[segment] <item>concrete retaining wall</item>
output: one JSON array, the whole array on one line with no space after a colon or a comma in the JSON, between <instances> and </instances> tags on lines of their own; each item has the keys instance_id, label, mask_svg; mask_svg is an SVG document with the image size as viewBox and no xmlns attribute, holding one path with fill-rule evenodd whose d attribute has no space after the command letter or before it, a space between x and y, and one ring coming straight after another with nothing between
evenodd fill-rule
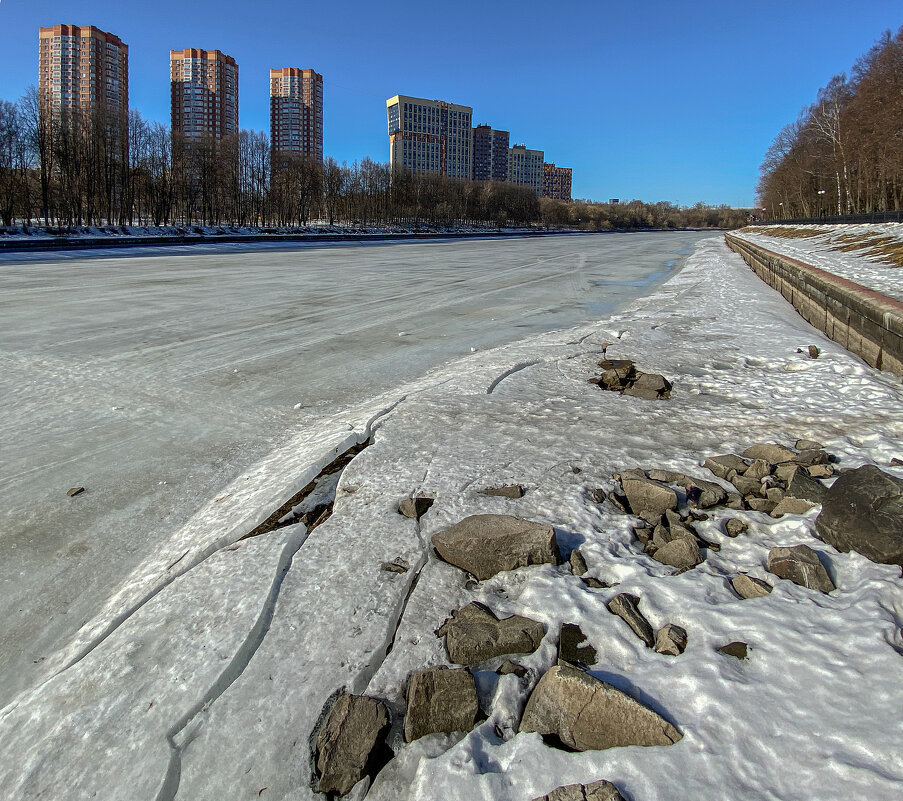
<instances>
[{"instance_id":1,"label":"concrete retaining wall","mask_svg":"<svg viewBox=\"0 0 903 801\"><path fill-rule=\"evenodd\" d=\"M762 280L780 292L809 323L874 367L903 376L903 303L875 291L792 258L753 244L727 233L724 238L731 249L740 254Z\"/></svg>"}]
</instances>

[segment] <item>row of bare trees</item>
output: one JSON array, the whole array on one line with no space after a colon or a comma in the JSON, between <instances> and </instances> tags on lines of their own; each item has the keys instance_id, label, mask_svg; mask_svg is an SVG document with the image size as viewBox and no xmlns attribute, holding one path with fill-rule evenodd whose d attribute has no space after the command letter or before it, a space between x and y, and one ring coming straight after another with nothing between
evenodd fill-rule
<instances>
[{"instance_id":1,"label":"row of bare trees","mask_svg":"<svg viewBox=\"0 0 903 801\"><path fill-rule=\"evenodd\" d=\"M849 78L844 74L836 75L818 93L816 101L780 131L765 155L758 187L759 203L772 218L808 218L831 214L851 214L903 209L903 32L902 28L894 35L887 31L867 53L856 62Z\"/></svg>"},{"instance_id":2,"label":"row of bare trees","mask_svg":"<svg viewBox=\"0 0 903 801\"><path fill-rule=\"evenodd\" d=\"M445 227L461 224L499 226L540 224L594 230L700 227L734 227L745 223L747 214L699 205L689 209L666 203L597 204L586 201L571 203L538 198L531 188L503 182L476 182L433 175L391 171L389 165L367 159L349 166L328 158L324 163L294 153L272 152L265 133L245 130L230 138L186 140L160 123L146 121L133 109L126 119L107 119L102 109L87 115L77 111L43 113L37 93L32 89L18 104L0 100L0 222L8 228L17 219L54 228L101 225L298 227L317 221L370 226Z\"/></svg>"}]
</instances>

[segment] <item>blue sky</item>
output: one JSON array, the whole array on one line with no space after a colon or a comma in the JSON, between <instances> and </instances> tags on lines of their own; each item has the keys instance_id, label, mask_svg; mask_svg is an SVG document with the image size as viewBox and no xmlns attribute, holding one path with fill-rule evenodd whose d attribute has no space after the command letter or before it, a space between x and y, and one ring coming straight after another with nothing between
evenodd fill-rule
<instances>
[{"instance_id":1,"label":"blue sky","mask_svg":"<svg viewBox=\"0 0 903 801\"><path fill-rule=\"evenodd\" d=\"M0 98L16 100L37 77L37 28L43 24L94 24L119 36L130 46L130 101L145 117L169 123L168 49L217 48L235 57L240 69L240 126L268 130L268 68L288 66L311 67L325 75L325 154L350 162L363 157L388 160L384 99L398 93L442 99L474 107L474 121L511 131L512 140L545 151L546 160L574 168L574 197L657 200L751 205L761 156L781 126L791 121L833 74L848 70L884 30L903 25L901 0L744 2L620 1L539 3L484 0L409 3L204 0L158 0L149 4L87 0L67 3L37 0L0 0Z\"/></svg>"}]
</instances>

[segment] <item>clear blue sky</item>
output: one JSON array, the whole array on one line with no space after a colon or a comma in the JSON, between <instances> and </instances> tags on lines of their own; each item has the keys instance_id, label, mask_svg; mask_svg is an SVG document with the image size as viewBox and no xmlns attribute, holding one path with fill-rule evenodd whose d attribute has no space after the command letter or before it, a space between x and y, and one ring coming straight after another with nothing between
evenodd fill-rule
<instances>
[{"instance_id":1,"label":"clear blue sky","mask_svg":"<svg viewBox=\"0 0 903 801\"><path fill-rule=\"evenodd\" d=\"M0 98L15 100L37 79L37 28L43 24L94 24L119 36L130 46L130 104L148 118L169 123L168 50L192 47L221 50L237 58L240 74L240 126L269 131L268 68L288 66L311 67L325 75L325 153L339 160L389 159L384 99L396 93L442 99L474 107L474 120L511 131L512 141L545 151L546 160L574 168L574 197L668 200L688 205L698 201L746 206L753 202L758 165L773 136L807 104L835 72L847 71L883 31L903 25L902 0L792 0L757 2L683 2L679 0L546 2L483 0L448 2L301 2L297 0L159 0L149 3L102 0L0 0Z\"/></svg>"}]
</instances>

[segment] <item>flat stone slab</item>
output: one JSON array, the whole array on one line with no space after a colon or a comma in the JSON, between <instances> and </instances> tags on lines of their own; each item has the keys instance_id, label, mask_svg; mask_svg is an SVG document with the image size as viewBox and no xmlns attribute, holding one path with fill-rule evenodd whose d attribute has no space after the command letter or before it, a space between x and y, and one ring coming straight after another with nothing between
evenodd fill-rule
<instances>
[{"instance_id":1,"label":"flat stone slab","mask_svg":"<svg viewBox=\"0 0 903 801\"><path fill-rule=\"evenodd\" d=\"M444 636L449 657L456 664L473 665L501 655L532 653L538 648L545 634L545 626L540 622L517 615L500 619L489 609L478 603L472 603L455 612L435 633L439 636Z\"/></svg>"},{"instance_id":2,"label":"flat stone slab","mask_svg":"<svg viewBox=\"0 0 903 801\"><path fill-rule=\"evenodd\" d=\"M471 573L479 580L487 579L500 572L537 564L561 564L562 560L553 527L507 515L482 514L470 516L449 528L435 534L432 539L433 546L440 557L447 562Z\"/></svg>"},{"instance_id":3,"label":"flat stone slab","mask_svg":"<svg viewBox=\"0 0 903 801\"><path fill-rule=\"evenodd\" d=\"M625 801L616 786L604 779L587 785L577 784L562 786L557 788L545 796L538 797L532 801Z\"/></svg>"},{"instance_id":4,"label":"flat stone slab","mask_svg":"<svg viewBox=\"0 0 903 801\"><path fill-rule=\"evenodd\" d=\"M409 678L407 697L408 706L404 724L405 741L411 742L428 734L466 732L472 730L478 710L478 701L473 676L464 668L451 669L442 667L433 667L414 673Z\"/></svg>"},{"instance_id":5,"label":"flat stone slab","mask_svg":"<svg viewBox=\"0 0 903 801\"><path fill-rule=\"evenodd\" d=\"M855 551L877 563L903 565L903 480L870 465L861 467L841 475L826 493L822 503L823 507L815 523L817 533L827 543L844 552Z\"/></svg>"},{"instance_id":6,"label":"flat stone slab","mask_svg":"<svg viewBox=\"0 0 903 801\"><path fill-rule=\"evenodd\" d=\"M530 696L520 726L520 732L536 732L557 737L565 746L578 751L595 750L626 746L649 746L670 745L680 740L682 736L674 726L659 715L630 696L576 668L566 664L558 664L545 673Z\"/></svg>"},{"instance_id":7,"label":"flat stone slab","mask_svg":"<svg viewBox=\"0 0 903 801\"><path fill-rule=\"evenodd\" d=\"M652 648L655 644L655 635L651 625L645 617L639 610L639 597L626 593L620 593L610 600L607 605L609 611L624 620L638 638L642 640L646 646Z\"/></svg>"},{"instance_id":8,"label":"flat stone slab","mask_svg":"<svg viewBox=\"0 0 903 801\"><path fill-rule=\"evenodd\" d=\"M745 574L740 574L732 579L731 582L733 588L742 599L750 599L760 597L764 597L771 593L772 587L765 582L751 577Z\"/></svg>"},{"instance_id":9,"label":"flat stone slab","mask_svg":"<svg viewBox=\"0 0 903 801\"><path fill-rule=\"evenodd\" d=\"M337 699L317 738L317 771L320 778L319 789L320 793L335 793L341 796L347 794L369 771L374 754L384 741L389 725L389 716L385 703L370 697L345 694Z\"/></svg>"}]
</instances>

